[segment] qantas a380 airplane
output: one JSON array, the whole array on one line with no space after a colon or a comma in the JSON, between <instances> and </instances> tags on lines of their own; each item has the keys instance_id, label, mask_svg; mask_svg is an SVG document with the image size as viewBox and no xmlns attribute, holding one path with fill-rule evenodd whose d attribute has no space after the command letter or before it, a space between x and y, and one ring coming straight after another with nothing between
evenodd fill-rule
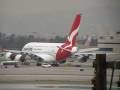
<instances>
[{"instance_id":1,"label":"qantas a380 airplane","mask_svg":"<svg viewBox=\"0 0 120 90\"><path fill-rule=\"evenodd\" d=\"M25 55L27 52L27 54L32 56L37 57L37 59L41 62L45 62L49 63L53 62L62 63L66 61L66 59L74 53L77 52L76 40L77 34L78 36L78 32L80 25L81 15L79 14L77 15L76 16L72 26L68 36L67 37L67 38L64 43L47 43L35 42L31 42L25 45L22 49L22 51L18 51L10 50L12 51L8 50L8 51L5 56L6 56L6 59L17 61L21 61L25 59ZM88 49L85 50L86 51L89 51L89 49ZM84 50L82 49L83 51L84 53Z\"/></svg>"}]
</instances>

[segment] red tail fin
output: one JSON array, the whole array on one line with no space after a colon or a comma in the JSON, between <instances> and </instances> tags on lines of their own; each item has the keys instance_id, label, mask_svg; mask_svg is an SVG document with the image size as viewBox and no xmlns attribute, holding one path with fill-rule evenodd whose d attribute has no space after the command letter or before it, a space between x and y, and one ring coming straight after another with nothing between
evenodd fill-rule
<instances>
[{"instance_id":1,"label":"red tail fin","mask_svg":"<svg viewBox=\"0 0 120 90\"><path fill-rule=\"evenodd\" d=\"M75 19L71 28L71 30L65 42L66 44L70 44L71 42L72 46L75 46L76 42L76 37L78 34L78 32L80 24L81 17L79 13L78 15L76 15Z\"/></svg>"},{"instance_id":2,"label":"red tail fin","mask_svg":"<svg viewBox=\"0 0 120 90\"><path fill-rule=\"evenodd\" d=\"M78 34L78 32L80 24L81 17L79 13L78 15L76 15L75 19L72 26L71 30L64 44L60 46L60 47L57 52L56 57L57 60L61 60L65 59L69 56L70 56L73 48L76 44L76 37Z\"/></svg>"}]
</instances>

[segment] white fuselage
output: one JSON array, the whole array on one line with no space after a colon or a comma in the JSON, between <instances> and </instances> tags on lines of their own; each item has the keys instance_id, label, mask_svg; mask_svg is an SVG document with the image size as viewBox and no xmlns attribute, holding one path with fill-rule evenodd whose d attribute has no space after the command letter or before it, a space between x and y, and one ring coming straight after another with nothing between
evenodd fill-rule
<instances>
[{"instance_id":1,"label":"white fuselage","mask_svg":"<svg viewBox=\"0 0 120 90\"><path fill-rule=\"evenodd\" d=\"M64 43L44 43L36 42L32 42L27 44L23 47L22 51L25 52L30 53L37 56L38 57L40 57L46 62L56 61L56 54L59 48L58 49L58 45L59 47Z\"/></svg>"},{"instance_id":2,"label":"white fuselage","mask_svg":"<svg viewBox=\"0 0 120 90\"><path fill-rule=\"evenodd\" d=\"M23 47L22 52L31 53L32 55L36 55L38 57L42 59L46 62L56 61L57 60L57 56L56 56L58 52L59 48L60 50L61 45L63 45L63 43L47 43L35 42L31 42L27 44ZM74 47L73 50L74 52ZM76 50L76 47L75 48Z\"/></svg>"},{"instance_id":3,"label":"white fuselage","mask_svg":"<svg viewBox=\"0 0 120 90\"><path fill-rule=\"evenodd\" d=\"M63 43L44 43L36 42L32 42L27 44L23 47L22 51L26 52L39 53L51 53L52 55L52 53L56 54L58 49L59 49L58 46L60 47Z\"/></svg>"}]
</instances>

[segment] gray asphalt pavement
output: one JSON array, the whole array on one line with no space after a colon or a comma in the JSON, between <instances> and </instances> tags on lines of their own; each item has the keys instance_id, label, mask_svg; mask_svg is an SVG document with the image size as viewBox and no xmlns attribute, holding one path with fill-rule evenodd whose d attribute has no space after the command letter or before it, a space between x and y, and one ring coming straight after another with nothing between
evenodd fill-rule
<instances>
[{"instance_id":1,"label":"gray asphalt pavement","mask_svg":"<svg viewBox=\"0 0 120 90\"><path fill-rule=\"evenodd\" d=\"M92 85L88 85L76 84L0 84L0 90L92 90ZM120 88L116 87L115 88L113 85L112 90L120 90ZM109 86L108 87L107 85L108 89L109 90Z\"/></svg>"},{"instance_id":2,"label":"gray asphalt pavement","mask_svg":"<svg viewBox=\"0 0 120 90\"><path fill-rule=\"evenodd\" d=\"M87 85L73 84L0 84L0 90L91 90L91 87L93 86Z\"/></svg>"},{"instance_id":3,"label":"gray asphalt pavement","mask_svg":"<svg viewBox=\"0 0 120 90\"><path fill-rule=\"evenodd\" d=\"M52 81L57 82L68 82L68 83L72 82L76 82L82 84L91 84L91 80L94 76L94 69L89 67L90 68L82 67L55 67L47 68L32 66L28 66L28 67L26 66L18 68L15 68L11 66L12 67L0 69L0 82L5 82L22 81L32 82L40 81L38 82L44 81L48 82ZM119 79L118 74L119 76L119 71L117 70L115 70L115 74L113 79L113 83L114 83ZM107 73L107 79L108 83L110 81L111 71L112 70L108 70ZM82 70L82 71L80 70L81 68Z\"/></svg>"}]
</instances>

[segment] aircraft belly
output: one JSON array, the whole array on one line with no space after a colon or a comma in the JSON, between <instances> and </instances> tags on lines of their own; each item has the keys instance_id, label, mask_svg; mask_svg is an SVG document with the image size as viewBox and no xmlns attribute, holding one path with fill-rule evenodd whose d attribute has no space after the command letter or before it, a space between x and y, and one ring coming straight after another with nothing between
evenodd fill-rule
<instances>
[{"instance_id":1,"label":"aircraft belly","mask_svg":"<svg viewBox=\"0 0 120 90\"><path fill-rule=\"evenodd\" d=\"M55 61L55 55L42 53L39 53L35 54L35 55L43 59L44 62L48 62Z\"/></svg>"}]
</instances>

